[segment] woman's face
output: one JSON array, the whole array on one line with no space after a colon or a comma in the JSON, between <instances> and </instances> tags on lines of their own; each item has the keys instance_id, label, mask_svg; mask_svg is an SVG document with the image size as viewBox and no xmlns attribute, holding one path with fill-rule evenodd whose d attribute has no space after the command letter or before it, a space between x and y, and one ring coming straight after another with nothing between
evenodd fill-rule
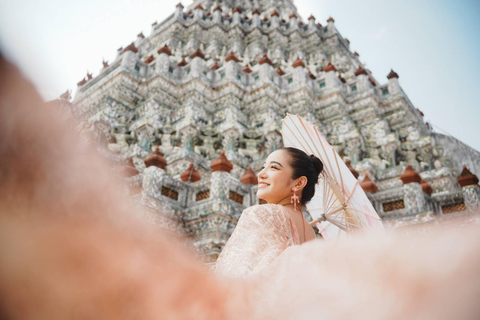
<instances>
[{"instance_id":1,"label":"woman's face","mask_svg":"<svg viewBox=\"0 0 480 320\"><path fill-rule=\"evenodd\" d=\"M292 173L293 169L290 165L290 156L287 151L281 150L277 150L270 154L266 160L262 169L258 175L258 186L257 197L270 203L277 204L285 202L285 200L288 204L293 193L294 180L292 178Z\"/></svg>"}]
</instances>

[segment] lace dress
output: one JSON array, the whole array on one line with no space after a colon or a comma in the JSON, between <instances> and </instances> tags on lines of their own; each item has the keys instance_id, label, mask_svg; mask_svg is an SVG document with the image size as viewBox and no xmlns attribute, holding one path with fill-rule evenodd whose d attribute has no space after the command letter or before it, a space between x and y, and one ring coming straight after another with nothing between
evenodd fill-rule
<instances>
[{"instance_id":1,"label":"lace dress","mask_svg":"<svg viewBox=\"0 0 480 320\"><path fill-rule=\"evenodd\" d=\"M288 211L282 205L269 204L252 206L244 210L233 233L219 257L216 264L216 274L234 277L241 277L256 273L266 268L286 249L291 246L300 244L299 236L295 224Z\"/></svg>"}]
</instances>

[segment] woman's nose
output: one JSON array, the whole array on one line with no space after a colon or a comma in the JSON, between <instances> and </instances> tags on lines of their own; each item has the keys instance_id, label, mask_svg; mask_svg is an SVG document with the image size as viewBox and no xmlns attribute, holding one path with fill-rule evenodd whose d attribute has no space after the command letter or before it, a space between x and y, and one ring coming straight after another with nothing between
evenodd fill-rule
<instances>
[{"instance_id":1,"label":"woman's nose","mask_svg":"<svg viewBox=\"0 0 480 320\"><path fill-rule=\"evenodd\" d=\"M258 178L266 178L266 170L265 168L261 170L258 174Z\"/></svg>"}]
</instances>

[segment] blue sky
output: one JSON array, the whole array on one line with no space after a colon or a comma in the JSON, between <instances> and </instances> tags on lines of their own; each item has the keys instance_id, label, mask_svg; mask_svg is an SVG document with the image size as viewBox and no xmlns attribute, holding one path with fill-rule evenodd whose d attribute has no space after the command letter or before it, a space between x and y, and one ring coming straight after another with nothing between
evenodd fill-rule
<instances>
[{"instance_id":1,"label":"blue sky","mask_svg":"<svg viewBox=\"0 0 480 320\"><path fill-rule=\"evenodd\" d=\"M330 15L334 18L337 29L351 41L351 49L358 52L361 59L373 73L376 79L382 83L387 81L386 76L392 67L400 76L400 83L414 105L424 112L426 121L432 123L436 131L450 134L480 151L480 139L477 139L480 125L480 105L478 91L480 83L480 1L476 0L389 0L296 0L295 4L304 20L312 13L323 25ZM174 11L175 3L156 0L85 0L80 2L52 0L36 1L32 0L0 1L0 48L35 84L46 100L56 98L67 89L75 91L76 85L88 71L97 74L101 67L102 58L112 61L118 48L132 42L141 30L147 36L150 32L150 26L155 21L161 21ZM184 6L191 1L183 1Z\"/></svg>"}]
</instances>

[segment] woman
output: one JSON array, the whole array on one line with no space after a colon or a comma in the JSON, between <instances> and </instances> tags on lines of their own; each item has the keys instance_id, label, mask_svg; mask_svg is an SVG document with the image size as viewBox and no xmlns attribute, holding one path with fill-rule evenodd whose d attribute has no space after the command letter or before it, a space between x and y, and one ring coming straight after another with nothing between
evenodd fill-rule
<instances>
[{"instance_id":1,"label":"woman","mask_svg":"<svg viewBox=\"0 0 480 320\"><path fill-rule=\"evenodd\" d=\"M313 197L318 178L323 168L322 162L316 157L294 148L282 148L270 154L258 176L258 188L257 195L259 199L265 200L268 204L253 206L244 210L237 226L217 261L216 272L223 275L234 276L244 276L264 269L288 247L306 242L315 239L315 233L313 229L304 218L301 208Z\"/></svg>"}]
</instances>

